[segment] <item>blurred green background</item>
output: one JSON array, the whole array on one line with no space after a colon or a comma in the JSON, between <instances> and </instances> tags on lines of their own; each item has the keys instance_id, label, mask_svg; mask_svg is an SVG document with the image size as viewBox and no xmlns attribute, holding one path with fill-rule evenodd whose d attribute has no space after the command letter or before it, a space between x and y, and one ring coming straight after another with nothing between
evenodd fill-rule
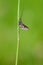
<instances>
[{"instance_id":1,"label":"blurred green background","mask_svg":"<svg viewBox=\"0 0 43 65\"><path fill-rule=\"evenodd\" d=\"M22 19L23 23L24 23L28 26L30 30L26 31L25 31L21 29L20 30L20 41L19 52L18 65L43 65L43 0L20 0L20 16L23 9L23 13ZM16 0L0 0L0 65L15 65L16 50L17 44L17 13L18 1ZM24 11L23 8L23 6L24 7Z\"/></svg>"},{"instance_id":2,"label":"blurred green background","mask_svg":"<svg viewBox=\"0 0 43 65\"><path fill-rule=\"evenodd\" d=\"M17 0L16 1L14 0L0 0L0 65L14 65L15 63L15 58L16 50L17 36Z\"/></svg>"}]
</instances>

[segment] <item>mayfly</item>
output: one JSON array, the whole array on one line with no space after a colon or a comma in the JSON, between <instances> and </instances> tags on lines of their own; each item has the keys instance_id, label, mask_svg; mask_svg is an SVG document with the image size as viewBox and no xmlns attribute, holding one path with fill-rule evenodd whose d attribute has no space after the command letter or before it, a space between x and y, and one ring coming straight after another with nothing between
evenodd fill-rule
<instances>
[{"instance_id":1,"label":"mayfly","mask_svg":"<svg viewBox=\"0 0 43 65\"><path fill-rule=\"evenodd\" d=\"M21 13L21 15L19 20L19 27L24 30L28 30L29 29L27 25L26 25L22 22L22 15L23 15L24 6L23 6L23 9ZM24 5L24 4L23 4Z\"/></svg>"},{"instance_id":2,"label":"mayfly","mask_svg":"<svg viewBox=\"0 0 43 65\"><path fill-rule=\"evenodd\" d=\"M28 26L27 26L23 23L21 17L19 20L19 27L24 30L28 30L29 29Z\"/></svg>"}]
</instances>

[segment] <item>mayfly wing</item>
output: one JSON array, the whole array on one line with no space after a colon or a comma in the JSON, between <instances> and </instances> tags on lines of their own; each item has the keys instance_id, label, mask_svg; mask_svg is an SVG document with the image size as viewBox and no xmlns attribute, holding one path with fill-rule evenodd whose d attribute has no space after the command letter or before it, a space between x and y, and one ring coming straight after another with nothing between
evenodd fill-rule
<instances>
[{"instance_id":1,"label":"mayfly wing","mask_svg":"<svg viewBox=\"0 0 43 65\"><path fill-rule=\"evenodd\" d=\"M22 23L22 19L20 17L19 21L19 25L23 24Z\"/></svg>"}]
</instances>

